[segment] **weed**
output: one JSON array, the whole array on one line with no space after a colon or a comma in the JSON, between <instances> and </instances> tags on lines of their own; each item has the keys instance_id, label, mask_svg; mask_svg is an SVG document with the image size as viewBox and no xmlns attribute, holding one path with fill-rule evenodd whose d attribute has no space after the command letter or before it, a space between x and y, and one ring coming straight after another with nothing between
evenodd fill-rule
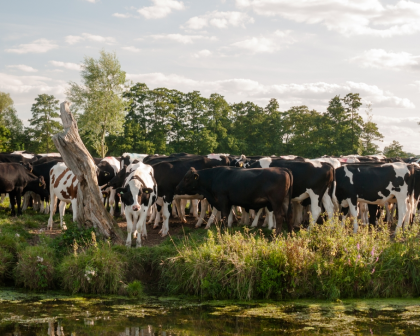
<instances>
[{"instance_id":1,"label":"weed","mask_svg":"<svg viewBox=\"0 0 420 336\"><path fill-rule=\"evenodd\" d=\"M141 298L144 294L143 291L143 286L141 282L136 280L127 285L127 289L128 296L133 297Z\"/></svg>"}]
</instances>

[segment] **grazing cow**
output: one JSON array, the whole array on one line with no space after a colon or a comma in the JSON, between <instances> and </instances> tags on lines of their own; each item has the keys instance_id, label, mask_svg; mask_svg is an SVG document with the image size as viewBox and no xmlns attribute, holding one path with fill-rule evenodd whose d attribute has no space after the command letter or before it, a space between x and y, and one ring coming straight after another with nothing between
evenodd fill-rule
<instances>
[{"instance_id":1,"label":"grazing cow","mask_svg":"<svg viewBox=\"0 0 420 336\"><path fill-rule=\"evenodd\" d=\"M306 162L290 160L267 158L263 158L251 165L250 168L259 168L278 167L287 168L292 171L294 181L293 190L293 195L292 202L300 203L310 197L312 218L313 222L316 222L322 210L321 203L323 204L329 218L333 218L334 206L332 200L335 176L334 169L329 163L316 161Z\"/></svg>"},{"instance_id":2,"label":"grazing cow","mask_svg":"<svg viewBox=\"0 0 420 336\"><path fill-rule=\"evenodd\" d=\"M143 162L144 159L150 155L146 154L128 153L123 153L121 157L120 169L123 169L125 165L126 166L130 165L134 160L138 160L138 162Z\"/></svg>"},{"instance_id":3,"label":"grazing cow","mask_svg":"<svg viewBox=\"0 0 420 336\"><path fill-rule=\"evenodd\" d=\"M36 161L37 159L34 155L30 154L8 154L0 153L0 163L28 163Z\"/></svg>"},{"instance_id":4,"label":"grazing cow","mask_svg":"<svg viewBox=\"0 0 420 336\"><path fill-rule=\"evenodd\" d=\"M47 228L52 230L53 224L53 216L55 212L58 198L61 201L59 206L60 222L60 227L63 229L67 229L63 219L66 204L71 202L73 211L73 221L75 221L77 217L77 203L78 181L77 177L73 173L64 163L57 163L50 171L50 216Z\"/></svg>"},{"instance_id":5,"label":"grazing cow","mask_svg":"<svg viewBox=\"0 0 420 336\"><path fill-rule=\"evenodd\" d=\"M47 188L41 189L37 192L33 190L31 190L40 196L41 205L40 212L47 214L48 212L48 207L44 207L44 201L49 202L50 200L50 170L60 161L52 161L42 164L24 164L25 168L27 169L35 175L39 177L42 176L44 179ZM25 207L22 209L24 210L27 208Z\"/></svg>"},{"instance_id":6,"label":"grazing cow","mask_svg":"<svg viewBox=\"0 0 420 336\"><path fill-rule=\"evenodd\" d=\"M220 166L228 166L229 162L228 158L222 156L222 160L215 160L201 157L196 159L186 159L174 160L167 162L161 162L153 165L155 179L156 179L158 187L158 194L159 198L162 198L163 212L163 222L162 229L160 232L162 236L166 236L169 230L169 226L170 206L176 193L175 191L176 187L188 170L192 167L198 170ZM155 221L155 228L157 225L157 221ZM160 199L158 203L161 203ZM182 196L178 198L183 198Z\"/></svg>"},{"instance_id":7,"label":"grazing cow","mask_svg":"<svg viewBox=\"0 0 420 336\"><path fill-rule=\"evenodd\" d=\"M349 213L353 220L354 233L358 231L357 216L357 202L361 202L383 206L388 202L392 202L395 196L398 208L398 220L397 231L401 228L404 221L408 222L409 216L406 216L407 210L410 215L411 205L410 198L412 197L414 188L414 166L403 163L389 163L379 165L351 164L341 167L336 170L336 196L340 205L349 208Z\"/></svg>"},{"instance_id":8,"label":"grazing cow","mask_svg":"<svg viewBox=\"0 0 420 336\"><path fill-rule=\"evenodd\" d=\"M22 216L21 201L21 197L25 188L32 189L35 184L41 187L45 187L45 182L43 176L39 177L26 170L24 166L18 163L0 163L0 194L4 193L8 193L9 195L11 207L11 215L16 216L15 207L17 203L17 214Z\"/></svg>"},{"instance_id":9,"label":"grazing cow","mask_svg":"<svg viewBox=\"0 0 420 336\"><path fill-rule=\"evenodd\" d=\"M157 185L154 176L154 172L152 167L141 162L139 162L131 167L131 171L125 182L123 187L116 190L125 206L125 213L127 221L127 233L128 231L126 246L130 248L132 237L133 225L135 222L137 235L136 247L141 247L141 236L147 236L145 223L149 207L155 203L157 196Z\"/></svg>"},{"instance_id":10,"label":"grazing cow","mask_svg":"<svg viewBox=\"0 0 420 336\"><path fill-rule=\"evenodd\" d=\"M105 202L107 197L110 208L110 213L113 217L114 213L114 208L116 201L116 189L112 187L107 188L103 189L103 186L108 184L118 173L120 169L120 162L114 157L105 157L98 165L99 170L98 179L98 184L104 192L103 195L106 195Z\"/></svg>"},{"instance_id":11,"label":"grazing cow","mask_svg":"<svg viewBox=\"0 0 420 336\"><path fill-rule=\"evenodd\" d=\"M267 207L270 212L274 212L275 219L281 232L282 224L287 213L287 220L290 232L292 230L291 213L291 206L293 177L290 170L276 167L263 169L243 169L235 167L217 167L212 169L197 170L193 167L187 172L176 188L177 194L203 195L213 207L221 211L221 216L223 220L227 218L231 212L232 206L240 206L249 211L249 209L258 210ZM231 226L230 219L227 225Z\"/></svg>"}]
</instances>

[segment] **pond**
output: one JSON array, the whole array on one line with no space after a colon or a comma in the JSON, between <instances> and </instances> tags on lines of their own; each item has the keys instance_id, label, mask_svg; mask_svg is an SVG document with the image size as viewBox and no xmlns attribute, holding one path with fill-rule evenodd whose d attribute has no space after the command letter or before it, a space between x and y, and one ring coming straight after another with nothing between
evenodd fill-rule
<instances>
[{"instance_id":1,"label":"pond","mask_svg":"<svg viewBox=\"0 0 420 336\"><path fill-rule=\"evenodd\" d=\"M336 302L303 300L291 301L266 301L248 302L187 300L176 298L147 297L141 300L115 296L111 297L95 297L67 296L60 293L36 294L7 289L0 289L0 335L20 336L33 335L75 336L86 335L154 336L199 335L279 335L288 334L301 335L324 334L357 335L411 335L420 334L420 299L372 300L345 300Z\"/></svg>"}]
</instances>

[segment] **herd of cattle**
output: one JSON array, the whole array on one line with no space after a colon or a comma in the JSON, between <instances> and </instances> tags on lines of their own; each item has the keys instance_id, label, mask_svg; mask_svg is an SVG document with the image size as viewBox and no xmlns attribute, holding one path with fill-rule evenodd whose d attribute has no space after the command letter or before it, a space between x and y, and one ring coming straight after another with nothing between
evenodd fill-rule
<instances>
[{"instance_id":1,"label":"herd of cattle","mask_svg":"<svg viewBox=\"0 0 420 336\"><path fill-rule=\"evenodd\" d=\"M163 237L169 232L169 215L178 216L184 223L186 203L190 199L190 211L198 220L196 227L201 227L208 209L211 213L206 229L217 219L226 220L230 228L238 212L242 211L241 222L245 225L257 226L259 217L265 212L264 226L281 229L283 222L287 223L290 230L304 222L315 223L323 212L329 219L340 211L343 222L348 215L353 219L354 233L358 231L358 218L364 223L374 224L385 209L388 222L392 222L395 214L398 218L397 230L413 220L419 206L420 188L420 167L416 160L387 159L383 155L365 156L325 157L314 159L307 159L291 155L276 157L254 156L250 157L225 154L196 155L184 153L173 154L169 156L124 153L120 158L109 157L94 160L97 168L98 191L104 199L104 203L109 206L111 215L117 215L121 201L121 214L126 216L128 233L127 245L131 246L132 233L137 236L136 246L141 246L141 239L147 235L146 222L154 222L154 229L163 221L160 233ZM63 218L67 203L71 203L74 218L76 218L77 205L78 179L65 164L59 154L31 154L24 152L0 153L0 195L9 194L12 214L22 214L32 197L34 209L50 214L48 228L52 228L54 214L59 200L60 226L65 229Z\"/></svg>"}]
</instances>

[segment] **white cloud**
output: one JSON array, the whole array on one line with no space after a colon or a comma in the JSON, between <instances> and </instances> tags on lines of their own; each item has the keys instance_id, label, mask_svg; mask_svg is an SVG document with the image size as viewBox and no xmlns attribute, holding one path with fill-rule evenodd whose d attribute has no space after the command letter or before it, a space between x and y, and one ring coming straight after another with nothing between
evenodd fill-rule
<instances>
[{"instance_id":1,"label":"white cloud","mask_svg":"<svg viewBox=\"0 0 420 336\"><path fill-rule=\"evenodd\" d=\"M368 35L384 37L413 34L420 31L420 3L408 0L400 0L394 5L384 5L378 0L292 0L236 0L236 5L242 9L252 9L258 14L265 16L277 16L300 23L315 24L322 24L329 30L335 31L346 36L361 35Z\"/></svg>"},{"instance_id":2,"label":"white cloud","mask_svg":"<svg viewBox=\"0 0 420 336\"><path fill-rule=\"evenodd\" d=\"M112 16L120 18L128 18L132 16L129 14L114 13L113 15L112 13Z\"/></svg>"},{"instance_id":3,"label":"white cloud","mask_svg":"<svg viewBox=\"0 0 420 336\"><path fill-rule=\"evenodd\" d=\"M51 64L57 67L62 67L71 70L77 70L77 71L81 70L81 65L79 64L67 62L55 61L50 61Z\"/></svg>"},{"instance_id":4,"label":"white cloud","mask_svg":"<svg viewBox=\"0 0 420 336\"><path fill-rule=\"evenodd\" d=\"M186 9L182 1L170 0L152 0L153 4L152 6L140 8L138 12L147 19L158 19L163 18L170 14L174 10L181 10Z\"/></svg>"},{"instance_id":5,"label":"white cloud","mask_svg":"<svg viewBox=\"0 0 420 336\"><path fill-rule=\"evenodd\" d=\"M420 81L416 81L415 80L414 85L418 87L420 93Z\"/></svg>"},{"instance_id":6,"label":"white cloud","mask_svg":"<svg viewBox=\"0 0 420 336\"><path fill-rule=\"evenodd\" d=\"M249 23L254 23L254 19L245 13L235 11L225 12L213 11L200 16L196 16L189 19L182 28L189 29L200 30L205 27L212 26L219 28L226 28L230 26L236 27L240 27L245 28L245 25Z\"/></svg>"},{"instance_id":7,"label":"white cloud","mask_svg":"<svg viewBox=\"0 0 420 336\"><path fill-rule=\"evenodd\" d=\"M2 73L0 73L0 91L6 92L10 93L17 105L28 103L32 103L34 98L41 93L46 93L55 95L58 99L63 99L67 82L60 80L56 80L43 76L33 76L27 75L23 76L19 76Z\"/></svg>"},{"instance_id":8,"label":"white cloud","mask_svg":"<svg viewBox=\"0 0 420 336\"><path fill-rule=\"evenodd\" d=\"M232 44L232 46L242 49L248 50L253 53L271 53L278 50L286 48L297 41L291 36L291 30L283 31L278 30L272 34L268 36L252 37Z\"/></svg>"},{"instance_id":9,"label":"white cloud","mask_svg":"<svg viewBox=\"0 0 420 336\"><path fill-rule=\"evenodd\" d=\"M405 52L388 52L382 49L371 49L364 52L360 55L350 59L350 61L364 67L383 69L402 70L400 69L415 70L420 70L420 56L415 56L409 53Z\"/></svg>"},{"instance_id":10,"label":"white cloud","mask_svg":"<svg viewBox=\"0 0 420 336\"><path fill-rule=\"evenodd\" d=\"M38 72L38 70L30 66L25 65L21 64L19 65L10 65L6 67L9 68L14 68L18 69L22 71L29 72Z\"/></svg>"},{"instance_id":11,"label":"white cloud","mask_svg":"<svg viewBox=\"0 0 420 336\"><path fill-rule=\"evenodd\" d=\"M172 34L159 34L157 35L151 35L150 37L157 40L166 39L172 40L180 43L187 44L191 44L196 40L206 39L211 40L216 40L216 37L212 36L211 37L202 35L192 35Z\"/></svg>"},{"instance_id":12,"label":"white cloud","mask_svg":"<svg viewBox=\"0 0 420 336\"><path fill-rule=\"evenodd\" d=\"M262 101L273 97L285 102L293 102L293 105L300 105L305 104L312 108L325 109L330 99L337 95L344 95L350 92L359 93L365 102L371 102L375 108L389 107L394 108L415 108L414 104L408 98L401 98L388 91L383 90L374 85L370 85L365 83L347 82L341 84L337 84L321 82L296 84L298 83L265 85L255 80L239 78L211 81L199 81L174 74L168 75L161 73L150 73L146 74L128 74L127 77L134 81L144 82L153 87L167 87L186 91L195 90L201 90L205 94L209 94L215 92L238 99L248 99L252 101ZM291 105L281 107L287 108Z\"/></svg>"},{"instance_id":13,"label":"white cloud","mask_svg":"<svg viewBox=\"0 0 420 336\"><path fill-rule=\"evenodd\" d=\"M111 37L105 37L97 35L94 35L86 33L82 33L81 36L76 36L72 35L66 36L66 42L69 44L74 44L83 41L88 41L99 42L108 44L112 44L116 42L115 38Z\"/></svg>"},{"instance_id":14,"label":"white cloud","mask_svg":"<svg viewBox=\"0 0 420 336\"><path fill-rule=\"evenodd\" d=\"M136 53L141 51L142 50L133 46L129 46L127 47L122 47L122 49L133 52L137 52Z\"/></svg>"},{"instance_id":15,"label":"white cloud","mask_svg":"<svg viewBox=\"0 0 420 336\"><path fill-rule=\"evenodd\" d=\"M99 2L99 0L86 0L87 2L94 3Z\"/></svg>"},{"instance_id":16,"label":"white cloud","mask_svg":"<svg viewBox=\"0 0 420 336\"><path fill-rule=\"evenodd\" d=\"M199 51L198 52L193 54L193 57L196 58L203 58L208 57L212 55L211 51L210 51L206 49Z\"/></svg>"},{"instance_id":17,"label":"white cloud","mask_svg":"<svg viewBox=\"0 0 420 336\"><path fill-rule=\"evenodd\" d=\"M5 50L8 52L21 54L30 53L44 53L48 51L53 49L58 48L58 45L53 42L55 41L48 40L43 38L33 41L32 43L26 44L21 44L15 48L7 49Z\"/></svg>"}]
</instances>

